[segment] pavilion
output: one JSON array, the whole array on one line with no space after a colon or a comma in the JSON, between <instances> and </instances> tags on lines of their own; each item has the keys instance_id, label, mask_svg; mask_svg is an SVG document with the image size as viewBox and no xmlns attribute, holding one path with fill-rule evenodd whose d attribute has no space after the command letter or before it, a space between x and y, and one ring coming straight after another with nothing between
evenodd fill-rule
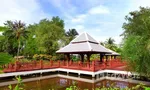
<instances>
[{"instance_id":1,"label":"pavilion","mask_svg":"<svg viewBox=\"0 0 150 90\"><path fill-rule=\"evenodd\" d=\"M78 36L67 45L59 50L57 51L56 52L56 53L65 54L65 57L66 55L68 62L70 59L70 54L79 54L81 56L81 60L83 63L84 59L84 55L87 55L87 59L89 63L90 61L90 56L93 54L99 54L100 56L100 61L102 62L104 56L107 55L105 56L111 55L109 56L115 55L119 55L119 54L113 51L108 49L101 45L92 37L87 33L85 32L83 33Z\"/></svg>"}]
</instances>

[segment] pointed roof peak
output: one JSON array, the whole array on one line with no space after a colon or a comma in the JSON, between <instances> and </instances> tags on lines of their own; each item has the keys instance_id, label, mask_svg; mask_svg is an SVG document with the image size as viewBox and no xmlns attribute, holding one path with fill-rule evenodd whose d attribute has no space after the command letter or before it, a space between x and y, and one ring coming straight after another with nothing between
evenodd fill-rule
<instances>
[{"instance_id":1,"label":"pointed roof peak","mask_svg":"<svg viewBox=\"0 0 150 90\"><path fill-rule=\"evenodd\" d=\"M84 32L71 41L71 43L76 43L88 41L89 42L97 43L98 45L98 42L86 32Z\"/></svg>"}]
</instances>

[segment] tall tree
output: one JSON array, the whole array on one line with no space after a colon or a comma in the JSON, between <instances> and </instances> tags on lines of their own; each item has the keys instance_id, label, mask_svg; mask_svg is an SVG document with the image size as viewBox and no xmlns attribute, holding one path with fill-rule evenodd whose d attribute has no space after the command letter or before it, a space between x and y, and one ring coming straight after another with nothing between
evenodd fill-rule
<instances>
[{"instance_id":1,"label":"tall tree","mask_svg":"<svg viewBox=\"0 0 150 90\"><path fill-rule=\"evenodd\" d=\"M20 21L13 21L15 22L11 21L7 21L5 24L5 26L9 29L4 32L6 34L4 35L8 37L8 40L14 39L17 40L18 44L17 56L18 58L20 50L21 46L20 48L21 44L21 40L25 38L27 38L28 31L26 29L25 23L23 23Z\"/></svg>"},{"instance_id":2,"label":"tall tree","mask_svg":"<svg viewBox=\"0 0 150 90\"><path fill-rule=\"evenodd\" d=\"M55 54L56 50L58 50L59 46L58 43L62 38L65 34L63 33L65 33L64 26L64 21L62 20L58 17L54 17L50 20L46 19L41 20L38 24L35 25L37 25L35 29L36 29L35 31L36 39L35 37L38 47L39 47L38 50L42 53L50 54L51 55Z\"/></svg>"},{"instance_id":3,"label":"tall tree","mask_svg":"<svg viewBox=\"0 0 150 90\"><path fill-rule=\"evenodd\" d=\"M0 26L0 52L4 52L4 48L5 44L4 45L5 40L5 36L3 34L4 31L8 29L7 28L3 26Z\"/></svg>"},{"instance_id":4,"label":"tall tree","mask_svg":"<svg viewBox=\"0 0 150 90\"><path fill-rule=\"evenodd\" d=\"M129 63L129 68L130 70L138 72L142 75L150 76L150 66L149 68L150 62L150 17L149 19L150 13L150 8L148 8L140 7L140 10L138 11L134 11L129 13L129 15L125 17L126 21L123 25L124 33L122 34L124 37L123 41L124 41L123 49L123 53L124 59L128 61Z\"/></svg>"},{"instance_id":5,"label":"tall tree","mask_svg":"<svg viewBox=\"0 0 150 90\"><path fill-rule=\"evenodd\" d=\"M28 34L28 38L27 38L23 52L24 55L27 56L29 57L27 58L32 58L34 54L38 54L38 46L36 40L36 33L35 33L37 26L36 24L32 25L29 25L27 28L27 30L31 33Z\"/></svg>"}]
</instances>

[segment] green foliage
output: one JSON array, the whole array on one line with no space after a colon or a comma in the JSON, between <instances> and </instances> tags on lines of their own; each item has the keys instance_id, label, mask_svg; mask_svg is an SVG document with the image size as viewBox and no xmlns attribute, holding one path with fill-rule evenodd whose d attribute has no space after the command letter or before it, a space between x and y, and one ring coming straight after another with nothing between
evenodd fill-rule
<instances>
[{"instance_id":1,"label":"green foliage","mask_svg":"<svg viewBox=\"0 0 150 90\"><path fill-rule=\"evenodd\" d=\"M33 33L30 38L31 39L31 43L28 42L28 44L32 46L32 50L34 49L34 45L36 44L36 48L38 51L38 52L47 54L54 55L57 49L58 50L59 48L58 41L61 40L61 39L64 35L65 31L64 30L64 21L62 20L58 17L54 17L50 20L46 19L41 20L38 24L30 25L30 27L28 29L31 31L33 31ZM33 38L33 35L35 35L35 41L32 42Z\"/></svg>"},{"instance_id":2,"label":"green foliage","mask_svg":"<svg viewBox=\"0 0 150 90\"><path fill-rule=\"evenodd\" d=\"M77 33L76 29L68 29L70 30L66 32L66 44L69 44L71 40L72 41L78 34L78 31Z\"/></svg>"},{"instance_id":3,"label":"green foliage","mask_svg":"<svg viewBox=\"0 0 150 90\"><path fill-rule=\"evenodd\" d=\"M75 61L79 61L80 59L80 58L74 55L72 55L71 58L71 60Z\"/></svg>"},{"instance_id":4,"label":"green foliage","mask_svg":"<svg viewBox=\"0 0 150 90\"><path fill-rule=\"evenodd\" d=\"M40 60L51 60L53 57L51 55L41 54L37 55L39 54L35 54L33 57L33 59Z\"/></svg>"},{"instance_id":5,"label":"green foliage","mask_svg":"<svg viewBox=\"0 0 150 90\"><path fill-rule=\"evenodd\" d=\"M12 61L11 60L14 58L12 56L6 53L2 53L1 51L0 56L0 65L3 65L8 63Z\"/></svg>"},{"instance_id":6,"label":"green foliage","mask_svg":"<svg viewBox=\"0 0 150 90\"><path fill-rule=\"evenodd\" d=\"M100 56L101 55L96 54L92 54L90 58L90 60L99 60Z\"/></svg>"},{"instance_id":7,"label":"green foliage","mask_svg":"<svg viewBox=\"0 0 150 90\"><path fill-rule=\"evenodd\" d=\"M10 54L16 55L16 51L17 52L17 56L19 55L20 51L22 48L24 44L25 39L28 37L28 30L27 32L25 24L20 21L6 21L5 26L5 27L8 29L4 31L5 41L5 45L6 51Z\"/></svg>"},{"instance_id":8,"label":"green foliage","mask_svg":"<svg viewBox=\"0 0 150 90\"><path fill-rule=\"evenodd\" d=\"M106 47L107 48L108 48L116 52L121 53L122 49L121 51L121 47L117 46L117 44L115 44L115 40L114 39L110 37L111 38L109 38L104 42L100 42L101 45Z\"/></svg>"},{"instance_id":9,"label":"green foliage","mask_svg":"<svg viewBox=\"0 0 150 90\"><path fill-rule=\"evenodd\" d=\"M150 87L146 87L145 85L140 83L141 84L139 84L134 87L133 87L129 88L131 87L121 88L114 86L114 84L112 84L108 87L103 86L101 87L91 89L94 90L150 90ZM71 85L70 87L66 88L66 90L82 90L80 88L75 85ZM85 89L83 90L87 90L89 89Z\"/></svg>"},{"instance_id":10,"label":"green foliage","mask_svg":"<svg viewBox=\"0 0 150 90\"><path fill-rule=\"evenodd\" d=\"M0 32L5 32L3 31L7 30L7 28L3 26L0 26Z\"/></svg>"},{"instance_id":11,"label":"green foliage","mask_svg":"<svg viewBox=\"0 0 150 90\"><path fill-rule=\"evenodd\" d=\"M17 84L13 89L12 85L10 85L7 87L11 90L26 90L23 88L24 84L22 82L22 80L20 76L17 77L16 75Z\"/></svg>"},{"instance_id":12,"label":"green foliage","mask_svg":"<svg viewBox=\"0 0 150 90\"><path fill-rule=\"evenodd\" d=\"M36 38L35 32L36 28L36 25L29 25L27 29L27 30L31 32L28 34L28 39L27 37L26 43L24 48L23 53L25 56L29 56L29 58L32 58L34 54L39 53L38 51L38 47L36 41L35 37Z\"/></svg>"},{"instance_id":13,"label":"green foliage","mask_svg":"<svg viewBox=\"0 0 150 90\"><path fill-rule=\"evenodd\" d=\"M149 20L150 12L150 8L146 8L140 7L140 10L138 11L130 12L130 14L125 18L127 22L126 22L123 24L124 32L122 35L124 36L124 41L123 52L122 54L124 59L128 61L129 62L129 66L133 66L129 68L131 69L129 70L135 71L141 74L141 75L150 76L150 66L149 68L150 62L150 30L150 18Z\"/></svg>"}]
</instances>

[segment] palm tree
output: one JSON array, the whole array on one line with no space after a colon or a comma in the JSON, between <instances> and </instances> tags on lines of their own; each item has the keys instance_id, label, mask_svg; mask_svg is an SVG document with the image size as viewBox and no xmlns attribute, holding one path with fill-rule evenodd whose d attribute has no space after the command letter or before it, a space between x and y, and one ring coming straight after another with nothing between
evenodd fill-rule
<instances>
[{"instance_id":1,"label":"palm tree","mask_svg":"<svg viewBox=\"0 0 150 90\"><path fill-rule=\"evenodd\" d=\"M76 29L68 29L70 30L66 32L66 36L70 36L74 37L79 34L78 33L76 30Z\"/></svg>"},{"instance_id":2,"label":"palm tree","mask_svg":"<svg viewBox=\"0 0 150 90\"><path fill-rule=\"evenodd\" d=\"M110 37L110 38L106 40L106 43L111 45L114 44L115 40L114 39Z\"/></svg>"},{"instance_id":3,"label":"palm tree","mask_svg":"<svg viewBox=\"0 0 150 90\"><path fill-rule=\"evenodd\" d=\"M28 37L27 33L28 35L28 31L26 29L25 23L24 23L20 21L13 21L15 22L10 21L6 21L6 23L4 23L8 29L9 30L5 31L5 35L8 37L8 41L10 39L16 39L18 43L17 57L17 61L18 60L19 52L20 51L21 39L27 38Z\"/></svg>"},{"instance_id":4,"label":"palm tree","mask_svg":"<svg viewBox=\"0 0 150 90\"><path fill-rule=\"evenodd\" d=\"M68 43L75 38L78 34L79 33L75 30L77 29L68 29L70 30L66 32L66 36L68 37L68 42L67 40Z\"/></svg>"},{"instance_id":5,"label":"palm tree","mask_svg":"<svg viewBox=\"0 0 150 90\"><path fill-rule=\"evenodd\" d=\"M115 51L116 47L115 42L114 44L115 40L114 39L110 37L111 38L108 38L105 42L105 46L110 49Z\"/></svg>"}]
</instances>

